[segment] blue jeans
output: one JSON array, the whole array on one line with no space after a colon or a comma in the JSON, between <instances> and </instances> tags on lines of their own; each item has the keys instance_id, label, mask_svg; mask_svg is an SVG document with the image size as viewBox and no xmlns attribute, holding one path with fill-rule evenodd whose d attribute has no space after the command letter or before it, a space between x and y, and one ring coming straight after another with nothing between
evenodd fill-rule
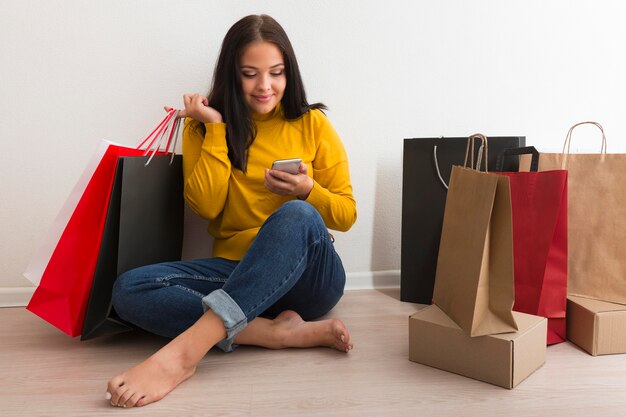
<instances>
[{"instance_id":1,"label":"blue jeans","mask_svg":"<svg viewBox=\"0 0 626 417\"><path fill-rule=\"evenodd\" d=\"M232 351L234 337L259 315L274 316L285 310L294 310L307 320L322 316L332 309L342 296L345 283L345 273L340 259L335 251L327 229L319 213L308 203L294 199L284 204L265 221L251 246L241 261L214 258L156 264L133 269L118 276L113 289L112 300L115 311L124 320L152 333L171 338L175 337L195 323L208 308L223 320L227 335L217 346L226 351Z\"/></svg>"}]
</instances>

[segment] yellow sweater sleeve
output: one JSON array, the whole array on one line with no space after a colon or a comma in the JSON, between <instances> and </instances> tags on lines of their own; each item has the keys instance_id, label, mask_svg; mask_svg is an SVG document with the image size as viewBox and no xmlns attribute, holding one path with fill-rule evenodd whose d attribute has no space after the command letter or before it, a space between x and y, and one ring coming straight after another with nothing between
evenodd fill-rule
<instances>
[{"instance_id":1,"label":"yellow sweater sleeve","mask_svg":"<svg viewBox=\"0 0 626 417\"><path fill-rule=\"evenodd\" d=\"M337 133L331 124L321 112L317 111L315 124L319 123L316 130L316 136L317 150L313 162L312 160L314 185L306 201L313 205L321 215L328 228L340 231L347 231L355 222L357 217L356 204L353 194L346 151Z\"/></svg>"},{"instance_id":2,"label":"yellow sweater sleeve","mask_svg":"<svg viewBox=\"0 0 626 417\"><path fill-rule=\"evenodd\" d=\"M223 210L227 195L231 168L226 140L226 129L224 123L207 123L203 125L199 122L187 117L183 133L183 161L184 195L186 202L200 217L210 220L215 219Z\"/></svg>"}]
</instances>

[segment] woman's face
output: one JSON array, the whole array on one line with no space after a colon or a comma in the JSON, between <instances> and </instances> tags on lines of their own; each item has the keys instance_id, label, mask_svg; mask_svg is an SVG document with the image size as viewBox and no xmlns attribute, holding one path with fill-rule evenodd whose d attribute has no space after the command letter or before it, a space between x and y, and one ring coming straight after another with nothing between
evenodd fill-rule
<instances>
[{"instance_id":1,"label":"woman's face","mask_svg":"<svg viewBox=\"0 0 626 417\"><path fill-rule=\"evenodd\" d=\"M272 111L281 100L284 94L286 83L285 67L282 53L275 44L264 41L256 41L249 44L244 50L240 60L241 81L245 101L252 112L260 114L266 114Z\"/></svg>"}]
</instances>

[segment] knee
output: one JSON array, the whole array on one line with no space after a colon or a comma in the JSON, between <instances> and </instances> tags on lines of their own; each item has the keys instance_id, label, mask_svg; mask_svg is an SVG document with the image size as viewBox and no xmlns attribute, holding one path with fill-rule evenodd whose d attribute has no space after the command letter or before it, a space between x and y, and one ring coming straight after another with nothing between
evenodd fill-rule
<instances>
[{"instance_id":1,"label":"knee","mask_svg":"<svg viewBox=\"0 0 626 417\"><path fill-rule=\"evenodd\" d=\"M297 240L301 237L307 240L320 241L323 236L328 236L328 231L321 216L313 206L306 202L298 200L294 200L285 203L270 216L263 225L257 237L260 241L263 236L272 241L280 241L285 240L290 241Z\"/></svg>"},{"instance_id":2,"label":"knee","mask_svg":"<svg viewBox=\"0 0 626 417\"><path fill-rule=\"evenodd\" d=\"M293 222L306 223L308 224L318 222L323 222L320 215L312 205L304 201L298 200L292 200L285 203L278 209L277 214Z\"/></svg>"}]
</instances>

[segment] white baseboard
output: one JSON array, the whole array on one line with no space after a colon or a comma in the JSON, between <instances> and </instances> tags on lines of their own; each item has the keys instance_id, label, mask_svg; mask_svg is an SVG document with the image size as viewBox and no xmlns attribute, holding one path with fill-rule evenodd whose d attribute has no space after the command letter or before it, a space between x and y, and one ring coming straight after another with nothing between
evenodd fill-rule
<instances>
[{"instance_id":1,"label":"white baseboard","mask_svg":"<svg viewBox=\"0 0 626 417\"><path fill-rule=\"evenodd\" d=\"M6 287L4 288L0 288L0 307L23 307L27 305L36 287Z\"/></svg>"},{"instance_id":2,"label":"white baseboard","mask_svg":"<svg viewBox=\"0 0 626 417\"><path fill-rule=\"evenodd\" d=\"M381 288L399 288L400 284L400 270L388 270L386 271L376 271L347 273L346 282L346 290L355 290ZM36 287L8 287L6 288L0 288L0 307L23 307L27 305Z\"/></svg>"},{"instance_id":3,"label":"white baseboard","mask_svg":"<svg viewBox=\"0 0 626 417\"><path fill-rule=\"evenodd\" d=\"M400 270L386 270L384 271L352 272L346 274L346 290L376 289L389 288L400 288Z\"/></svg>"}]
</instances>

